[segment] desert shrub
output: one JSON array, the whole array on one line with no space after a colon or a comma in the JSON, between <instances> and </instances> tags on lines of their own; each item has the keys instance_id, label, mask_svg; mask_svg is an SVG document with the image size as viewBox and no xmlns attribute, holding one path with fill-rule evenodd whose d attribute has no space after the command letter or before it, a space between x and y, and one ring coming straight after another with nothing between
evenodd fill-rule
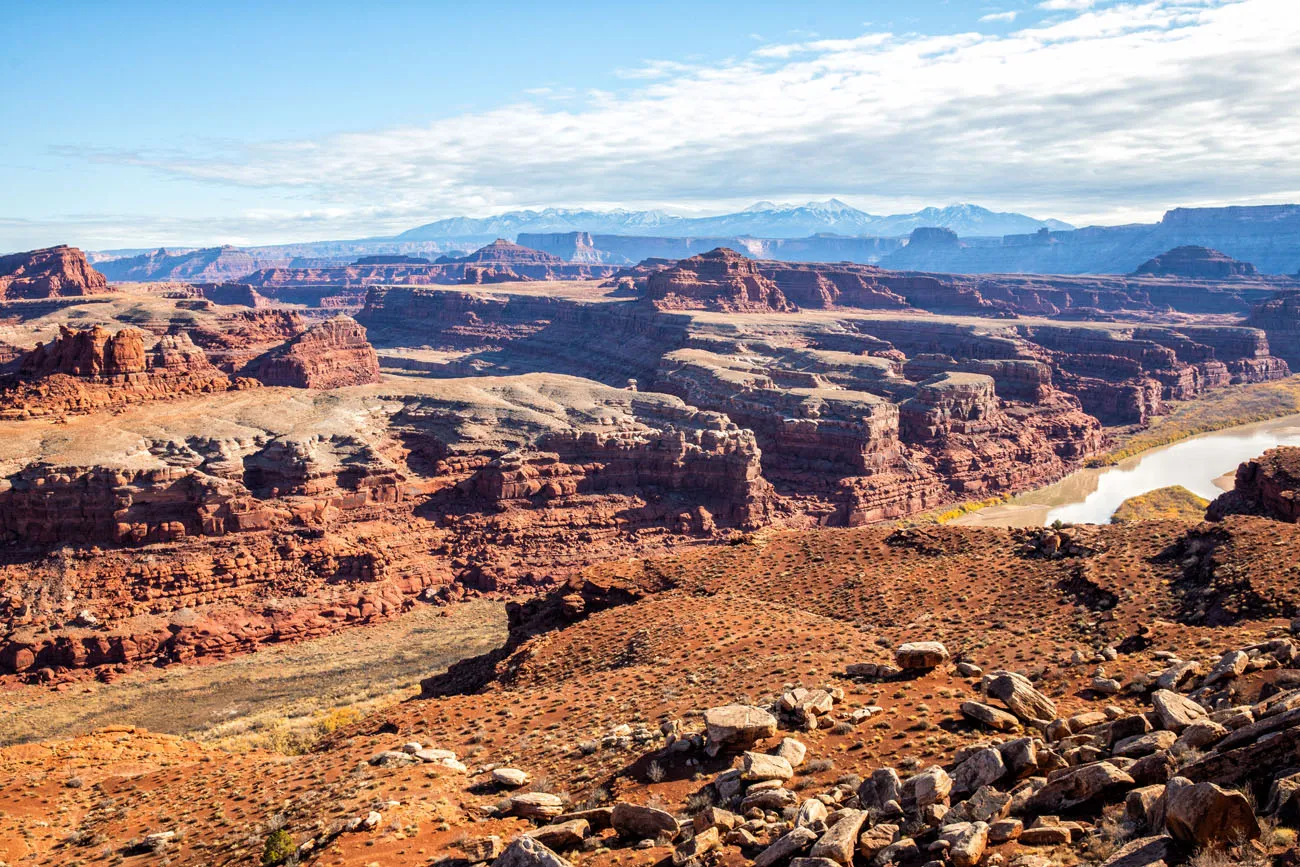
<instances>
[{"instance_id":1,"label":"desert shrub","mask_svg":"<svg viewBox=\"0 0 1300 867\"><path fill-rule=\"evenodd\" d=\"M295 852L296 848L292 836L282 829L277 829L267 836L264 844L261 862L264 867L268 867L285 863Z\"/></svg>"}]
</instances>

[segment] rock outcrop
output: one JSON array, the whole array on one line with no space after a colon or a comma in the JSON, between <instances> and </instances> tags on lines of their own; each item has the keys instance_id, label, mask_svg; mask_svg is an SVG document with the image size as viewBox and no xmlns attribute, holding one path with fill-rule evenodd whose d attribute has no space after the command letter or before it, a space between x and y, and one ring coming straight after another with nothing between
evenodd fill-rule
<instances>
[{"instance_id":1,"label":"rock outcrop","mask_svg":"<svg viewBox=\"0 0 1300 867\"><path fill-rule=\"evenodd\" d=\"M649 275L646 286L646 297L660 310L714 310L737 313L752 312L788 312L796 309L771 279L761 274L756 263L733 250L721 248L678 262L674 267Z\"/></svg>"},{"instance_id":2,"label":"rock outcrop","mask_svg":"<svg viewBox=\"0 0 1300 867\"><path fill-rule=\"evenodd\" d=\"M1242 463L1237 469L1233 489L1221 495L1210 504L1206 514L1209 519L1217 521L1234 514L1260 515L1291 523L1300 522L1300 447L1278 447L1267 451L1259 457Z\"/></svg>"},{"instance_id":3,"label":"rock outcrop","mask_svg":"<svg viewBox=\"0 0 1300 867\"><path fill-rule=\"evenodd\" d=\"M368 384L378 382L380 374L377 354L366 338L366 330L354 320L339 316L319 324L298 335L250 366L252 374L266 385L326 389Z\"/></svg>"},{"instance_id":4,"label":"rock outcrop","mask_svg":"<svg viewBox=\"0 0 1300 867\"><path fill-rule=\"evenodd\" d=\"M59 246L0 257L0 299L36 299L91 295L110 291L106 277L90 265L81 250L66 246Z\"/></svg>"},{"instance_id":5,"label":"rock outcrop","mask_svg":"<svg viewBox=\"0 0 1300 867\"><path fill-rule=\"evenodd\" d=\"M1170 250L1145 262L1135 270L1134 274L1161 277L1181 277L1205 280L1221 280L1242 277L1257 277L1256 267L1247 262L1240 262L1218 251L1199 246L1182 246Z\"/></svg>"},{"instance_id":6,"label":"rock outcrop","mask_svg":"<svg viewBox=\"0 0 1300 867\"><path fill-rule=\"evenodd\" d=\"M224 391L232 385L228 377L209 362L206 355L186 334L166 335L146 350L145 333L130 327L113 333L98 325L78 332L61 325L59 338L48 344L40 344L22 359L17 374L0 383L0 417L13 419L93 411L109 407L186 395Z\"/></svg>"}]
</instances>

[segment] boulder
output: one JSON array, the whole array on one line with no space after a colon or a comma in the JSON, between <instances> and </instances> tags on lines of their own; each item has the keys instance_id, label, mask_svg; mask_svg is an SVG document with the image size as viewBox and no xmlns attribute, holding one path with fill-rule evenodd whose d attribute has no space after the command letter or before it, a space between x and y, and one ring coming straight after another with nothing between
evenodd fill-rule
<instances>
[{"instance_id":1,"label":"boulder","mask_svg":"<svg viewBox=\"0 0 1300 867\"><path fill-rule=\"evenodd\" d=\"M497 859L492 862L492 867L571 867L570 863L550 849L544 843L525 835L514 840Z\"/></svg>"},{"instance_id":2,"label":"boulder","mask_svg":"<svg viewBox=\"0 0 1300 867\"><path fill-rule=\"evenodd\" d=\"M901 829L898 825L890 823L880 823L864 831L859 837L857 852L866 859L872 859L880 852L894 843L898 838Z\"/></svg>"},{"instance_id":3,"label":"boulder","mask_svg":"<svg viewBox=\"0 0 1300 867\"><path fill-rule=\"evenodd\" d=\"M1152 703L1164 729L1178 733L1191 723L1208 715L1205 709L1194 701L1167 689L1160 689L1152 694Z\"/></svg>"},{"instance_id":4,"label":"boulder","mask_svg":"<svg viewBox=\"0 0 1300 867\"><path fill-rule=\"evenodd\" d=\"M1108 857L1101 867L1165 867L1167 858L1171 855L1172 841L1168 836L1161 835L1136 839L1126 843Z\"/></svg>"},{"instance_id":5,"label":"boulder","mask_svg":"<svg viewBox=\"0 0 1300 867\"><path fill-rule=\"evenodd\" d=\"M946 801L953 787L953 780L942 767L933 766L909 778L902 786L900 803L907 809L919 812L932 805Z\"/></svg>"},{"instance_id":6,"label":"boulder","mask_svg":"<svg viewBox=\"0 0 1300 867\"><path fill-rule=\"evenodd\" d=\"M960 795L972 792L982 787L998 781L1006 774L1006 767L1000 751L991 747L977 751L958 766L952 774L952 790Z\"/></svg>"},{"instance_id":7,"label":"boulder","mask_svg":"<svg viewBox=\"0 0 1300 867\"><path fill-rule=\"evenodd\" d=\"M1239 650L1232 650L1224 653L1219 661L1207 676L1205 682L1206 687L1223 681L1235 679L1245 673L1250 660L1248 654Z\"/></svg>"},{"instance_id":8,"label":"boulder","mask_svg":"<svg viewBox=\"0 0 1300 867\"><path fill-rule=\"evenodd\" d=\"M859 786L858 795L860 803L863 808L881 811L889 802L900 803L902 796L902 784L897 772L892 768L885 767L873 771L870 777Z\"/></svg>"},{"instance_id":9,"label":"boulder","mask_svg":"<svg viewBox=\"0 0 1300 867\"><path fill-rule=\"evenodd\" d=\"M517 788L526 785L529 780L528 775L524 772L520 770L512 768L497 768L493 770L491 775L492 781L498 785L511 788Z\"/></svg>"},{"instance_id":10,"label":"boulder","mask_svg":"<svg viewBox=\"0 0 1300 867\"><path fill-rule=\"evenodd\" d=\"M954 807L945 817L945 822L979 822L992 823L1005 817L1009 814L1013 800L1011 795L1000 791L990 786L983 786L969 797Z\"/></svg>"},{"instance_id":11,"label":"boulder","mask_svg":"<svg viewBox=\"0 0 1300 867\"><path fill-rule=\"evenodd\" d=\"M581 845L583 841L590 833L591 829L589 823L580 819L554 823L525 832L527 836L537 840L552 849L559 850L574 848Z\"/></svg>"},{"instance_id":12,"label":"boulder","mask_svg":"<svg viewBox=\"0 0 1300 867\"><path fill-rule=\"evenodd\" d=\"M492 861L499 857L504 850L504 845L500 837L495 835L480 837L472 837L461 840L454 845L465 855L465 859L472 864L484 863Z\"/></svg>"},{"instance_id":13,"label":"boulder","mask_svg":"<svg viewBox=\"0 0 1300 867\"><path fill-rule=\"evenodd\" d=\"M1072 808L1105 796L1114 790L1132 787L1135 783L1131 776L1108 762L1103 761L1080 766L1059 772L1050 777L1046 785L1029 799L1028 806L1031 812L1044 813L1053 813Z\"/></svg>"},{"instance_id":14,"label":"boulder","mask_svg":"<svg viewBox=\"0 0 1300 867\"><path fill-rule=\"evenodd\" d=\"M1171 748L1178 739L1178 735L1171 731L1160 730L1127 738L1115 744L1112 751L1115 756L1131 758L1139 758L1153 753Z\"/></svg>"},{"instance_id":15,"label":"boulder","mask_svg":"<svg viewBox=\"0 0 1300 867\"><path fill-rule=\"evenodd\" d=\"M787 761L792 768L797 768L802 764L807 752L807 747L801 742L793 738L788 737L783 739L781 743L775 751L775 755Z\"/></svg>"},{"instance_id":16,"label":"boulder","mask_svg":"<svg viewBox=\"0 0 1300 867\"><path fill-rule=\"evenodd\" d=\"M868 812L864 810L843 810L837 820L813 846L810 854L814 857L827 858L840 864L851 865L861 829L868 817Z\"/></svg>"},{"instance_id":17,"label":"boulder","mask_svg":"<svg viewBox=\"0 0 1300 867\"><path fill-rule=\"evenodd\" d=\"M708 709L704 714L707 740L707 750L710 755L716 755L723 750L743 750L752 746L758 741L774 736L777 730L777 720L772 714L762 708L746 705L730 705Z\"/></svg>"},{"instance_id":18,"label":"boulder","mask_svg":"<svg viewBox=\"0 0 1300 867\"><path fill-rule=\"evenodd\" d=\"M997 845L1016 840L1022 835L1024 829L1022 820L1011 818L1002 818L989 825L989 842Z\"/></svg>"},{"instance_id":19,"label":"boulder","mask_svg":"<svg viewBox=\"0 0 1300 867\"><path fill-rule=\"evenodd\" d=\"M972 823L961 823L945 826L942 830L939 839L948 843L948 857L956 867L975 867L983 857L989 838L989 826L982 821Z\"/></svg>"},{"instance_id":20,"label":"boulder","mask_svg":"<svg viewBox=\"0 0 1300 867\"><path fill-rule=\"evenodd\" d=\"M794 773L790 763L785 759L777 755L770 755L753 752L745 752L742 760L741 771L741 779L746 782L759 782L771 780L787 780L793 777Z\"/></svg>"},{"instance_id":21,"label":"boulder","mask_svg":"<svg viewBox=\"0 0 1300 867\"><path fill-rule=\"evenodd\" d=\"M776 840L754 858L754 867L771 867L787 860L810 847L817 838L817 834L808 828L796 827L791 830Z\"/></svg>"},{"instance_id":22,"label":"boulder","mask_svg":"<svg viewBox=\"0 0 1300 867\"><path fill-rule=\"evenodd\" d=\"M640 839L654 839L662 837L672 840L679 834L679 823L672 815L662 810L646 806L624 803L618 803L613 809L611 817L612 828L622 837Z\"/></svg>"},{"instance_id":23,"label":"boulder","mask_svg":"<svg viewBox=\"0 0 1300 867\"><path fill-rule=\"evenodd\" d=\"M807 827L811 829L818 830L825 827L828 816L828 810L824 803L816 798L809 798L801 804L795 817L794 824L798 827Z\"/></svg>"},{"instance_id":24,"label":"boulder","mask_svg":"<svg viewBox=\"0 0 1300 867\"><path fill-rule=\"evenodd\" d=\"M961 704L960 709L964 716L980 724L997 731L1012 731L1020 727L1019 719L1015 715L986 704L974 701L966 701Z\"/></svg>"},{"instance_id":25,"label":"boulder","mask_svg":"<svg viewBox=\"0 0 1300 867\"><path fill-rule=\"evenodd\" d=\"M903 643L895 650L895 659L899 667L905 670L927 670L932 669L948 661L950 656L946 648L942 643L933 641Z\"/></svg>"},{"instance_id":26,"label":"boulder","mask_svg":"<svg viewBox=\"0 0 1300 867\"><path fill-rule=\"evenodd\" d=\"M1210 846L1234 843L1259 838L1261 831L1258 822L1248 799L1240 792L1227 790L1210 782L1195 783L1183 777L1174 777L1167 783L1164 795L1164 817L1167 831L1173 838L1200 846Z\"/></svg>"},{"instance_id":27,"label":"boulder","mask_svg":"<svg viewBox=\"0 0 1300 867\"><path fill-rule=\"evenodd\" d=\"M692 838L678 845L673 854L672 861L674 865L683 865L694 861L719 846L721 841L719 829L715 827L709 827L701 831L697 831Z\"/></svg>"},{"instance_id":28,"label":"boulder","mask_svg":"<svg viewBox=\"0 0 1300 867\"><path fill-rule=\"evenodd\" d=\"M1054 702L1035 688L1027 677L1012 672L996 672L987 678L985 690L987 695L1000 701L1007 706L1009 710L1022 720L1028 722L1044 723L1057 718L1057 710Z\"/></svg>"},{"instance_id":29,"label":"boulder","mask_svg":"<svg viewBox=\"0 0 1300 867\"><path fill-rule=\"evenodd\" d=\"M558 796L547 793L535 792L513 795L509 800L508 812L519 817L534 819L551 819L563 813L563 802Z\"/></svg>"}]
</instances>

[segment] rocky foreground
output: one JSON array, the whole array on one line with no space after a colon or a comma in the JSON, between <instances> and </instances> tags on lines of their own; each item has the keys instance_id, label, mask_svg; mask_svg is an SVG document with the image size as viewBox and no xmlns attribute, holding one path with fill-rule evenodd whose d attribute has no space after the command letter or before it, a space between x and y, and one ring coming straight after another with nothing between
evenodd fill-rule
<instances>
[{"instance_id":1,"label":"rocky foreground","mask_svg":"<svg viewBox=\"0 0 1300 867\"><path fill-rule=\"evenodd\" d=\"M511 638L503 649L428 678L423 697L337 729L306 755L230 754L128 728L0 750L0 769L21 784L0 791L0 856L10 863L335 864L500 864L856 865L1287 864L1295 844L1300 759L1300 643L1289 627L1300 593L1288 552L1300 539L1296 524L1232 515L1218 525L1156 523L1050 531L1009 531L962 528L832 530L764 533L735 546L594 566L552 595L511 607Z\"/></svg>"}]
</instances>

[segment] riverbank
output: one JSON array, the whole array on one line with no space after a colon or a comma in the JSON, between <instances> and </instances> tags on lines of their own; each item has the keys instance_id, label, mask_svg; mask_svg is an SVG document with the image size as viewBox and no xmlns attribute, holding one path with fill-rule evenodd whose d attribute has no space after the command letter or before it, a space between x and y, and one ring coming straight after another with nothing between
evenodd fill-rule
<instances>
[{"instance_id":1,"label":"riverbank","mask_svg":"<svg viewBox=\"0 0 1300 867\"><path fill-rule=\"evenodd\" d=\"M1148 426L1115 435L1109 451L1088 461L1090 467L1112 466L1150 450L1175 443L1199 435L1266 421L1300 413L1300 375L1294 375L1286 379L1273 382L1234 386L1214 391L1196 400L1178 402L1169 414L1155 418Z\"/></svg>"},{"instance_id":2,"label":"riverbank","mask_svg":"<svg viewBox=\"0 0 1300 867\"><path fill-rule=\"evenodd\" d=\"M1210 501L1222 491L1224 477L1235 471L1236 465L1278 445L1300 445L1300 413L1286 416L1181 438L1177 442L1145 450L1109 466L1082 469L1056 483L1014 497L1006 502L960 516L951 523L974 526L1041 526L1058 519L1068 523L1106 523L1126 499L1177 484Z\"/></svg>"}]
</instances>

